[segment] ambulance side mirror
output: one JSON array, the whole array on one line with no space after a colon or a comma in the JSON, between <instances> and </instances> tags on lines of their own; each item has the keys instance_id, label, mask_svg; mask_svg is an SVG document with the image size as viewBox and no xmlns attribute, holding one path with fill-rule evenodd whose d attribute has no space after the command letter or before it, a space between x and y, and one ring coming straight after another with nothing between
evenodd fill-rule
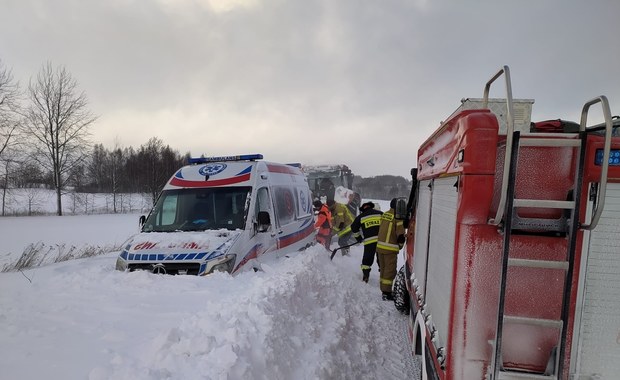
<instances>
[{"instance_id":1,"label":"ambulance side mirror","mask_svg":"<svg viewBox=\"0 0 620 380\"><path fill-rule=\"evenodd\" d=\"M408 215L407 202L404 198L398 198L396 202L395 209L395 218L401 220L407 219Z\"/></svg>"},{"instance_id":2,"label":"ambulance side mirror","mask_svg":"<svg viewBox=\"0 0 620 380\"><path fill-rule=\"evenodd\" d=\"M139 218L139 227L141 228L144 224L146 220L146 216L145 215L141 215Z\"/></svg>"},{"instance_id":3,"label":"ambulance side mirror","mask_svg":"<svg viewBox=\"0 0 620 380\"><path fill-rule=\"evenodd\" d=\"M257 231L260 232L266 232L269 228L271 224L270 217L269 213L266 211L259 211L258 215L257 216Z\"/></svg>"}]
</instances>

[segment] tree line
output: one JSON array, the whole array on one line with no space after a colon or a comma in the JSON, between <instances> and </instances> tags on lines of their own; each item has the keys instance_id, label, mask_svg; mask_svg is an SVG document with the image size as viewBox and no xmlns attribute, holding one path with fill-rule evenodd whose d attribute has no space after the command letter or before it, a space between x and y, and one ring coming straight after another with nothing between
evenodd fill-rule
<instances>
[{"instance_id":1,"label":"tree line","mask_svg":"<svg viewBox=\"0 0 620 380\"><path fill-rule=\"evenodd\" d=\"M353 190L359 193L364 198L369 199L390 200L399 197L407 197L409 196L412 184L411 180L401 176L385 175L378 175L378 176L363 178L365 177L355 176L353 182Z\"/></svg>"},{"instance_id":2,"label":"tree line","mask_svg":"<svg viewBox=\"0 0 620 380\"><path fill-rule=\"evenodd\" d=\"M120 193L144 193L149 195L154 202L167 180L182 166L188 163L189 153L182 157L178 151L174 150L154 136L146 143L141 146L136 150L132 147L126 148L117 147L111 150L106 149L102 144L95 144L92 153L83 170L89 180L76 185L76 190L82 192L90 192L111 193L115 197Z\"/></svg>"},{"instance_id":3,"label":"tree line","mask_svg":"<svg viewBox=\"0 0 620 380\"><path fill-rule=\"evenodd\" d=\"M5 207L8 190L15 187L46 187L56 190L57 215L62 215L62 194L68 191L83 192L108 192L114 195L122 193L147 193L154 199L167 179L185 162L185 158L155 137L137 149L116 147L110 150L100 144L91 144L89 127L98 119L88 108L88 102L85 93L79 90L77 82L63 66L56 67L49 62L45 63L37 74L31 78L26 88L22 89L8 68L0 61L0 167L1 215L5 215ZM116 198L113 205L116 212Z\"/></svg>"},{"instance_id":4,"label":"tree line","mask_svg":"<svg viewBox=\"0 0 620 380\"><path fill-rule=\"evenodd\" d=\"M43 65L37 75L33 76L24 91L14 79L11 71L0 61L0 215L5 215L5 206L9 189L43 187L55 190L58 215L62 215L62 194L68 192L99 192L112 194L114 213L117 207L117 195L125 193L141 193L150 195L154 202L164 184L177 169L188 162L189 153L182 155L154 136L138 148L116 146L112 149L105 148L102 144L91 144L89 129L98 118L89 111L86 94L79 90L77 82L63 66L55 67L49 61ZM379 176L370 178L356 177L354 189L365 198L383 199L409 195L410 182L402 177L390 176Z\"/></svg>"}]
</instances>

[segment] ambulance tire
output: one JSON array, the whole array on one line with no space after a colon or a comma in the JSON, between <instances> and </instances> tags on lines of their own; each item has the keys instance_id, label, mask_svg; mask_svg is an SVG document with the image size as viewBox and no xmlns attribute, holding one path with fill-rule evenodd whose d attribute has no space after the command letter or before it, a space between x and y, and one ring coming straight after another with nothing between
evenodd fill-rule
<instances>
[{"instance_id":1,"label":"ambulance tire","mask_svg":"<svg viewBox=\"0 0 620 380\"><path fill-rule=\"evenodd\" d=\"M394 298L394 304L396 309L401 313L405 315L409 315L410 311L410 299L406 285L405 267L403 266L399 271L396 276L393 283L393 289L392 293Z\"/></svg>"}]
</instances>

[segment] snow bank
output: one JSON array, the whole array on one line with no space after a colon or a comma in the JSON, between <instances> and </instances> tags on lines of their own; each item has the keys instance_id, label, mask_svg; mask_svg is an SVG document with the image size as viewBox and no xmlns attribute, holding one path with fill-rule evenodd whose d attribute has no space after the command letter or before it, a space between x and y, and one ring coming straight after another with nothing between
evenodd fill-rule
<instances>
[{"instance_id":1,"label":"snow bank","mask_svg":"<svg viewBox=\"0 0 620 380\"><path fill-rule=\"evenodd\" d=\"M244 272L234 277L219 272L205 277L156 275L148 272L125 273L114 270L117 252L41 266L20 272L0 273L0 367L6 379L260 379L404 379L414 377L420 366L411 359L406 336L407 317L400 315L391 302L382 302L375 265L368 284L362 283L360 267L362 247L354 246L348 258L337 254L332 262L323 247L317 247L266 263L262 272ZM41 241L48 245L119 244L137 231L137 215L93 215L87 216L0 218L0 251L5 258L32 242Z\"/></svg>"},{"instance_id":2,"label":"snow bank","mask_svg":"<svg viewBox=\"0 0 620 380\"><path fill-rule=\"evenodd\" d=\"M114 270L115 253L87 259L75 260L17 273L0 273L0 345L3 349L0 365L6 378L34 379L45 378L81 379L342 379L377 378L385 376L385 363L406 362L405 317L398 314L391 303L381 301L377 277L371 276L370 284L361 283L359 271L360 249L352 250L353 257L338 256L331 262L324 248L315 247L264 266L264 272L246 272L234 277L220 272L206 277L157 275L146 272L123 273ZM399 342L397 358L389 348Z\"/></svg>"}]
</instances>

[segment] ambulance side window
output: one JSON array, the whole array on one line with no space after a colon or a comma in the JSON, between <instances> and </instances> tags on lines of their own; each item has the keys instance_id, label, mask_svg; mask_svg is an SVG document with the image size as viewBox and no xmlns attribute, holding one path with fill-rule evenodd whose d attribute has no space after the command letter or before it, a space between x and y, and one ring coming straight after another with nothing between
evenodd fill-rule
<instances>
[{"instance_id":1,"label":"ambulance side window","mask_svg":"<svg viewBox=\"0 0 620 380\"><path fill-rule=\"evenodd\" d=\"M257 190L257 195L256 208L254 218L256 224L258 222L258 218L259 212L267 212L270 217L271 224L273 224L273 216L271 204L271 200L269 194L268 188L264 187Z\"/></svg>"},{"instance_id":2,"label":"ambulance side window","mask_svg":"<svg viewBox=\"0 0 620 380\"><path fill-rule=\"evenodd\" d=\"M282 186L274 187L274 195L276 202L276 206L275 210L277 215L280 227L293 222L295 219L296 209L295 193L294 188Z\"/></svg>"},{"instance_id":3,"label":"ambulance side window","mask_svg":"<svg viewBox=\"0 0 620 380\"><path fill-rule=\"evenodd\" d=\"M160 224L163 225L168 225L172 224L176 222L176 218L178 197L177 195L165 197L164 200L160 217L161 217Z\"/></svg>"}]
</instances>

